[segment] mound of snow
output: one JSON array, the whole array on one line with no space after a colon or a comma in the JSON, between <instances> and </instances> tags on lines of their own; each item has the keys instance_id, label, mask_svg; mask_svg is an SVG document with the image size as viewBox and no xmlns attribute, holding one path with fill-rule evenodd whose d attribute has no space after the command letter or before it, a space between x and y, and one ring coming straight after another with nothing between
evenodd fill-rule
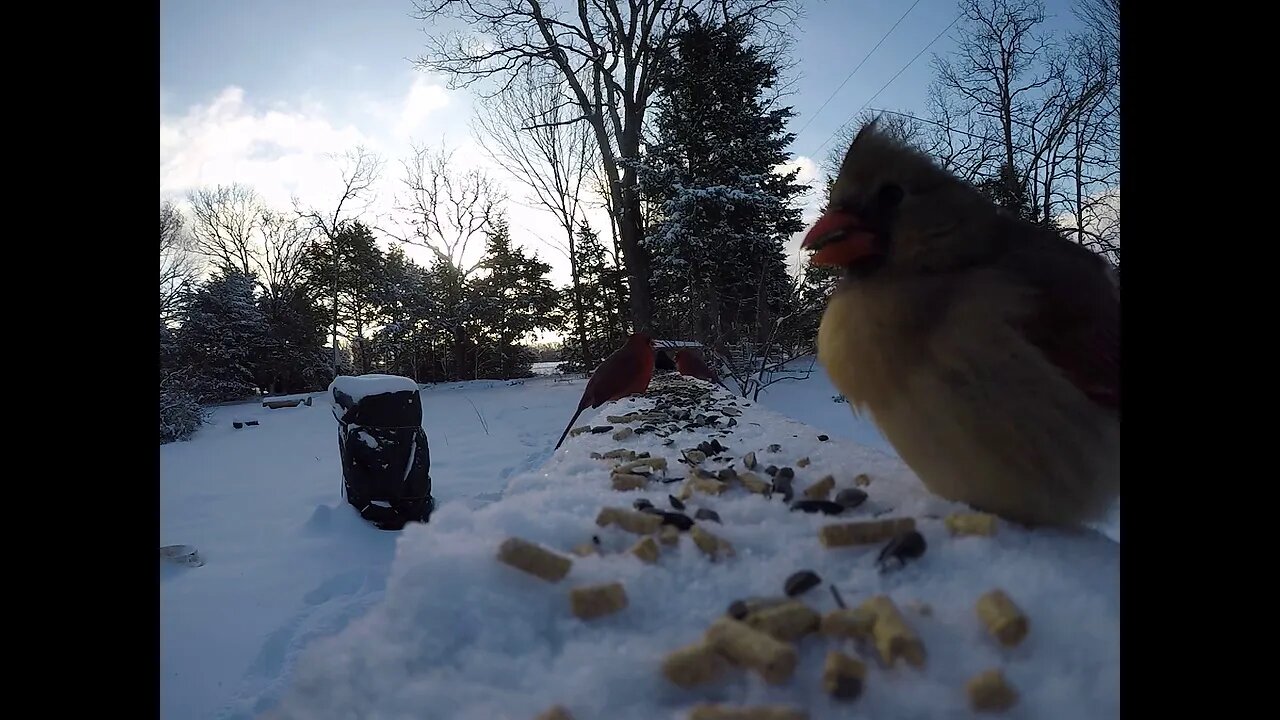
<instances>
[{"instance_id":1,"label":"mound of snow","mask_svg":"<svg viewBox=\"0 0 1280 720\"><path fill-rule=\"evenodd\" d=\"M330 397L334 397L335 390L349 396L354 403L358 403L365 397L382 394L408 391L416 392L420 389L412 379L401 376L378 374L368 374L359 376L339 376L334 379L328 389Z\"/></svg>"},{"instance_id":2,"label":"mound of snow","mask_svg":"<svg viewBox=\"0 0 1280 720\"><path fill-rule=\"evenodd\" d=\"M530 718L558 703L580 720L682 718L698 703L782 704L804 709L813 720L838 717L931 718L971 717L964 684L983 670L1000 667L1020 698L1006 718L1107 718L1119 715L1119 546L1097 534L1022 529L1001 521L994 537L951 537L940 518L968 508L930 496L897 458L842 440L821 441L812 428L737 398L736 417L692 418L667 439L654 431L613 441L612 431L574 436L540 469L513 477L501 498L475 512L458 503L440 508L428 525L407 527L398 545L383 601L342 632L314 643L300 656L291 687L267 718ZM668 653L698 640L734 599L781 595L785 578L802 568L816 572L824 582L800 598L821 614L836 607L828 585L835 585L851 607L876 594L890 595L927 648L926 666L881 667L872 649L811 635L796 642L800 662L789 683L769 686L751 671L735 667L712 684L685 691L668 682L659 668ZM712 438L729 448L722 463L709 458L701 466L714 471L754 451L761 466L794 467L796 496L825 475L834 475L837 492L867 473L867 502L836 517L791 512L778 494L769 499L736 487L718 496L696 494L686 501L688 516L700 508L715 509L722 521L699 524L734 545L735 556L712 562L685 536L651 565L626 552L638 536L593 522L604 506L629 507L641 496L663 509L682 484L653 481L643 491L612 491L609 461L590 457L621 447L667 459L670 478L685 475L680 452ZM828 550L818 542L818 529L834 522L913 516L928 545L924 555L893 572L880 573L875 561L881 545ZM1030 632L1019 646L1005 650L989 636L974 608L980 594L1001 587L1030 618ZM546 582L496 561L498 546L513 535L573 557L570 573L558 583ZM850 705L828 699L821 681L824 658L831 648L861 657L868 665L864 694ZM606 418L665 404L664 392L678 385L702 387L718 408L730 407L730 396L702 382L656 378L650 396L607 404L587 424L640 428L643 422L609 423ZM629 606L617 613L585 622L572 614L568 593L573 586L622 582ZM576 558L569 550L598 536L603 554Z\"/></svg>"}]
</instances>

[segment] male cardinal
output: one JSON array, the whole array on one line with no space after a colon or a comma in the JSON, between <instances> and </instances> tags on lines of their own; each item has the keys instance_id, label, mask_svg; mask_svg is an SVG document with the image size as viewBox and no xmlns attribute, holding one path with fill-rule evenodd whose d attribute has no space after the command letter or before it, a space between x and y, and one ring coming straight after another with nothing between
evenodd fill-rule
<instances>
[{"instance_id":1,"label":"male cardinal","mask_svg":"<svg viewBox=\"0 0 1280 720\"><path fill-rule=\"evenodd\" d=\"M579 416L587 408L597 408L606 403L629 395L643 393L648 389L655 365L653 342L649 336L643 333L635 333L630 336L626 343L609 356L595 369L586 386L576 412L556 445L557 450Z\"/></svg>"},{"instance_id":2,"label":"male cardinal","mask_svg":"<svg viewBox=\"0 0 1280 720\"><path fill-rule=\"evenodd\" d=\"M675 359L676 365L680 374L693 377L718 384L723 387L725 386L718 376L704 361L696 351L685 348L677 351Z\"/></svg>"},{"instance_id":3,"label":"male cardinal","mask_svg":"<svg viewBox=\"0 0 1280 720\"><path fill-rule=\"evenodd\" d=\"M847 274L830 299L818 332L818 356L836 386L861 410L866 410L901 456L933 493L1029 525L1075 526L1100 516L1120 493L1120 299L1116 279L1103 259L1049 229L1014 218L925 156L887 137L873 122L857 133L831 190L830 208L807 234L802 246L814 251L811 263L845 268Z\"/></svg>"}]
</instances>

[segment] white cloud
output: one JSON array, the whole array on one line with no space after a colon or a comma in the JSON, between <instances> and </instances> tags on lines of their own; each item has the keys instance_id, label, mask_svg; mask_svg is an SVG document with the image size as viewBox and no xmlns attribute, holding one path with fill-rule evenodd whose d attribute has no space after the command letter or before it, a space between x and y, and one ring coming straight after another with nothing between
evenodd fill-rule
<instances>
[{"instance_id":1,"label":"white cloud","mask_svg":"<svg viewBox=\"0 0 1280 720\"><path fill-rule=\"evenodd\" d=\"M810 188L799 199L802 211L802 220L806 226L804 230L792 236L785 246L786 255L792 273L800 273L807 255L800 248L805 232L818 219L824 200L823 186L819 180L819 168L812 158L798 154L794 159L779 167L784 171L799 170L796 180Z\"/></svg>"},{"instance_id":2,"label":"white cloud","mask_svg":"<svg viewBox=\"0 0 1280 720\"><path fill-rule=\"evenodd\" d=\"M787 172L798 169L797 181L803 184L813 186L813 182L816 178L818 169L816 163L809 156L797 155L795 159L781 165L780 170Z\"/></svg>"},{"instance_id":3,"label":"white cloud","mask_svg":"<svg viewBox=\"0 0 1280 720\"><path fill-rule=\"evenodd\" d=\"M287 207L295 195L314 202L331 194L338 182L337 168L327 155L344 151L359 144L374 145L373 139L353 126L336 127L313 102L301 110L278 105L272 109L258 111L247 102L243 89L234 86L223 89L209 104L189 107L183 115L160 117L160 184L162 196L180 195L198 187L239 182L253 186L272 206Z\"/></svg>"},{"instance_id":4,"label":"white cloud","mask_svg":"<svg viewBox=\"0 0 1280 720\"><path fill-rule=\"evenodd\" d=\"M418 75L414 80L401 106L398 119L393 130L396 139L407 139L420 129L426 120L433 112L449 105L450 99L444 86L430 82L424 76Z\"/></svg>"}]
</instances>

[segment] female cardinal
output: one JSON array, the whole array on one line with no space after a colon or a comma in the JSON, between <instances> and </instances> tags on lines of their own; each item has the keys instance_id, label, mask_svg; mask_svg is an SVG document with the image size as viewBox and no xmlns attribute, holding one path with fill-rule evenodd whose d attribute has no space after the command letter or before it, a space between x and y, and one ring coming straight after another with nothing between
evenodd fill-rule
<instances>
[{"instance_id":1,"label":"female cardinal","mask_svg":"<svg viewBox=\"0 0 1280 720\"><path fill-rule=\"evenodd\" d=\"M811 263L846 268L846 276L831 297L818 334L818 356L836 386L861 410L867 411L903 459L933 493L1027 524L1077 525L1100 516L1120 493L1119 289L1104 260L1053 231L1014 218L926 157L878 131L874 121L857 133L831 190L831 206L808 233L802 246L815 251Z\"/></svg>"},{"instance_id":2,"label":"female cardinal","mask_svg":"<svg viewBox=\"0 0 1280 720\"><path fill-rule=\"evenodd\" d=\"M559 448L574 423L586 408L597 408L607 402L647 391L654 370L655 360L652 339L645 333L635 333L630 336L626 343L602 362L590 377L576 411L555 447Z\"/></svg>"},{"instance_id":3,"label":"female cardinal","mask_svg":"<svg viewBox=\"0 0 1280 720\"><path fill-rule=\"evenodd\" d=\"M685 348L677 351L675 358L676 365L680 374L700 379L717 384L727 389L716 373L710 368L696 351Z\"/></svg>"}]
</instances>

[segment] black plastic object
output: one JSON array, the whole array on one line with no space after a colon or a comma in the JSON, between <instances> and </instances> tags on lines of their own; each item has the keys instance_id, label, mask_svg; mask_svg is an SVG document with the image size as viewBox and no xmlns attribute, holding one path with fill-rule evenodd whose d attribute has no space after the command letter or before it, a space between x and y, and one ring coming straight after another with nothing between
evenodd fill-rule
<instances>
[{"instance_id":1,"label":"black plastic object","mask_svg":"<svg viewBox=\"0 0 1280 720\"><path fill-rule=\"evenodd\" d=\"M338 441L342 464L344 497L366 520L382 530L400 530L410 521L426 522L435 507L431 494L430 457L427 435L421 426L422 417L421 398L415 383L412 389L372 392L364 392L369 388L376 390L396 386L385 382L387 376L342 377L332 385L333 410L339 424ZM366 381L381 384L364 386ZM357 393L357 398L343 389ZM405 384L413 383L405 377Z\"/></svg>"}]
</instances>

